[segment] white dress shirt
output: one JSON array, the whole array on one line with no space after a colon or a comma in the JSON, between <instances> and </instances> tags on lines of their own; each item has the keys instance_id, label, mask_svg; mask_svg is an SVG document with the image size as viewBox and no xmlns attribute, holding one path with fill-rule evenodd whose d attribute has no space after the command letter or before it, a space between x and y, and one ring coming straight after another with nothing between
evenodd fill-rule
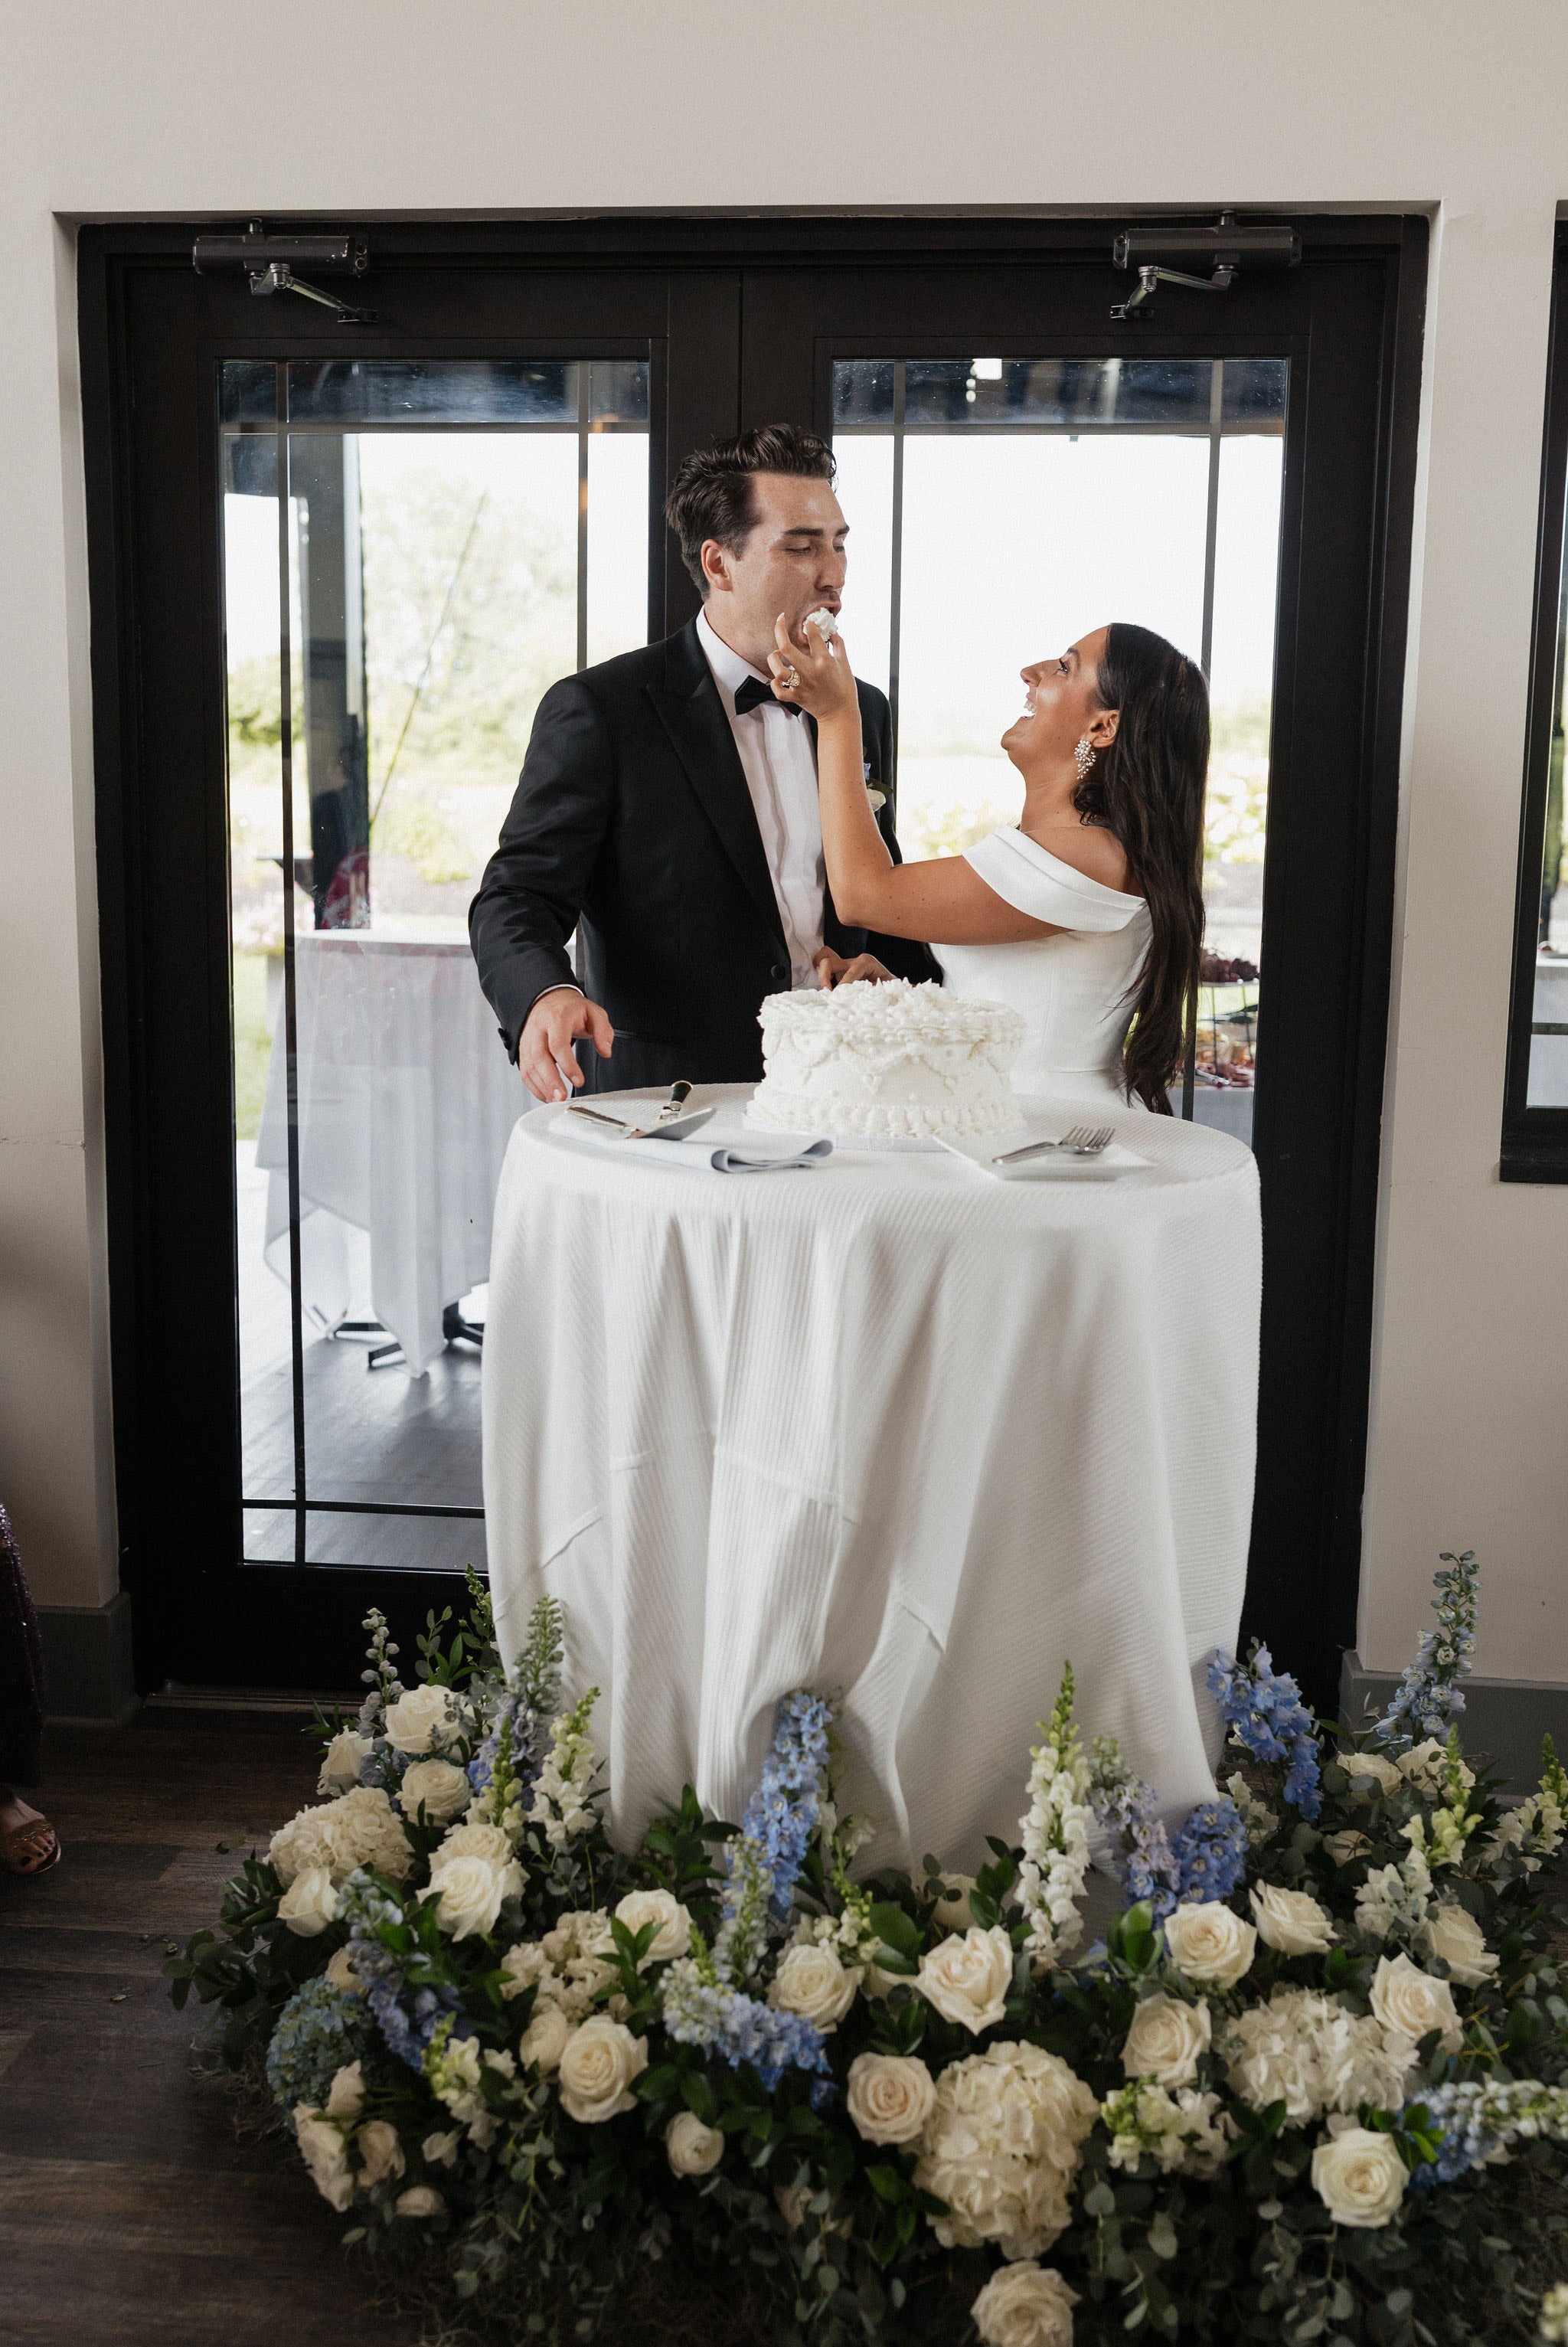
<instances>
[{"instance_id":1,"label":"white dress shirt","mask_svg":"<svg viewBox=\"0 0 1568 2347\"><path fill-rule=\"evenodd\" d=\"M696 621L697 633L728 717L763 840L790 958L794 989L816 987L814 957L822 950L825 879L815 751L806 720L773 702L735 716L735 694L748 677L764 677L719 637L702 612Z\"/></svg>"}]
</instances>

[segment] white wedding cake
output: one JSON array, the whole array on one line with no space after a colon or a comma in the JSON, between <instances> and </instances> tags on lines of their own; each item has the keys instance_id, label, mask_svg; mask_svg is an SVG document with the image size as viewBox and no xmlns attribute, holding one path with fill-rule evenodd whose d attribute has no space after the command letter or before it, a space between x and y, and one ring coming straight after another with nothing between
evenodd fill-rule
<instances>
[{"instance_id":1,"label":"white wedding cake","mask_svg":"<svg viewBox=\"0 0 1568 2347\"><path fill-rule=\"evenodd\" d=\"M1008 1129L1020 1122L1009 1073L1025 1038L1024 1020L1000 1004L958 999L936 984L899 980L846 983L832 990L800 990L770 996L761 1006L765 1074L748 1112L753 1122L770 1128L881 1138L983 1134Z\"/></svg>"}]
</instances>

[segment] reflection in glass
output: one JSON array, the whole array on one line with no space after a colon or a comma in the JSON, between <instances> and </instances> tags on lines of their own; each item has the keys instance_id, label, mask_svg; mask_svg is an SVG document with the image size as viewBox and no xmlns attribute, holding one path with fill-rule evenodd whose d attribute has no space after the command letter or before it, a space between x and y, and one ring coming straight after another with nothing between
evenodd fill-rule
<instances>
[{"instance_id":1,"label":"reflection in glass","mask_svg":"<svg viewBox=\"0 0 1568 2347\"><path fill-rule=\"evenodd\" d=\"M1568 1108L1568 887L1564 886L1563 862L1565 669L1568 660L1568 561L1564 559L1559 591L1559 612L1552 709L1526 1104L1531 1108Z\"/></svg>"},{"instance_id":2,"label":"reflection in glass","mask_svg":"<svg viewBox=\"0 0 1568 2347\"><path fill-rule=\"evenodd\" d=\"M1021 811L1021 784L999 743L1021 699L1018 670L1113 617L1151 627L1198 658L1210 674L1214 725L1205 866L1210 980L1200 996L1196 1053L1201 1116L1250 1138L1283 450L1288 368L1286 361L979 358L839 360L834 366L835 447L852 537L843 627L858 671L888 692L895 715L899 836L910 856L951 855Z\"/></svg>"},{"instance_id":3,"label":"reflection in glass","mask_svg":"<svg viewBox=\"0 0 1568 2347\"><path fill-rule=\"evenodd\" d=\"M241 1391L247 1557L429 1569L484 1563L477 1401L490 1202L518 1095L466 948L466 911L510 800L538 700L554 679L646 641L649 498L646 363L613 361L293 364L286 369L285 476L280 532L278 370L268 362L225 364L221 393ZM284 764L292 774L292 860L284 854Z\"/></svg>"}]
</instances>

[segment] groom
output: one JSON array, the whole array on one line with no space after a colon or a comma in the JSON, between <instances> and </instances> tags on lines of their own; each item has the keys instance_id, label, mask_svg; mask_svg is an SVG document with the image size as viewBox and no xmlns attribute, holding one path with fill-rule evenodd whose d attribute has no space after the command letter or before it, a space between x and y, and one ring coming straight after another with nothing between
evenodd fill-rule
<instances>
[{"instance_id":1,"label":"groom","mask_svg":"<svg viewBox=\"0 0 1568 2347\"><path fill-rule=\"evenodd\" d=\"M702 614L671 637L556 683L540 701L518 791L470 912L470 936L482 985L527 1088L539 1101L561 1101L586 1081L589 1092L670 1082L752 1081L762 1073L758 1008L767 994L866 977L935 978L938 971L925 946L867 935L838 922L826 887L817 806L815 722L774 701L766 679L778 614L796 639L808 611L840 609L847 526L833 489L835 456L815 433L784 424L759 427L686 457L668 497L665 514L704 600ZM891 747L888 702L873 686L858 684L867 788L887 794ZM877 821L896 859L891 796L885 796ZM575 928L580 951L580 988L566 948ZM585 1039L598 1054L583 1073L574 1046Z\"/></svg>"}]
</instances>

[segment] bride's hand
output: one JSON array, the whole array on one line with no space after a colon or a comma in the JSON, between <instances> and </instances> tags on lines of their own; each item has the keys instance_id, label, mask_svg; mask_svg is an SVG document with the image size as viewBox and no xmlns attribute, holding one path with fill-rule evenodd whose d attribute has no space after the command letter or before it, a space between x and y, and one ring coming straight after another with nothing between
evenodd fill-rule
<instances>
[{"instance_id":1,"label":"bride's hand","mask_svg":"<svg viewBox=\"0 0 1568 2347\"><path fill-rule=\"evenodd\" d=\"M853 671L841 636L825 639L808 621L801 629L804 645L791 639L782 613L775 622L776 649L768 658L776 699L803 709L821 722L839 714L853 714L858 723L858 702Z\"/></svg>"}]
</instances>

